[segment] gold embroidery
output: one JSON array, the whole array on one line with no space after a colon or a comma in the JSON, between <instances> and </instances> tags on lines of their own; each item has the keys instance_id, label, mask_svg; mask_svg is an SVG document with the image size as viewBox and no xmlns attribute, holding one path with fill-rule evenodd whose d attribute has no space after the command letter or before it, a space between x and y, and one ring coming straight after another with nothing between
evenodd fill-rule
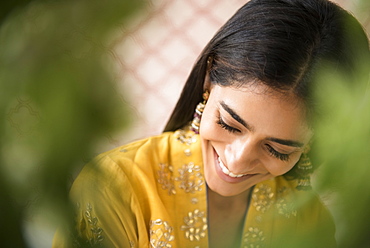
<instances>
[{"instance_id":1,"label":"gold embroidery","mask_svg":"<svg viewBox=\"0 0 370 248\"><path fill-rule=\"evenodd\" d=\"M194 132L183 130L177 130L174 134L174 135L177 139L179 141L183 144L190 145L193 143L197 142L196 135Z\"/></svg>"},{"instance_id":2,"label":"gold embroidery","mask_svg":"<svg viewBox=\"0 0 370 248\"><path fill-rule=\"evenodd\" d=\"M202 175L199 171L200 171L200 166L196 165L193 165L195 164L191 162L188 164L183 165L181 169L178 170L180 176L175 178L176 181L180 181L180 183L179 188L183 189L187 193L193 193L196 191L201 191L203 187L201 187L204 183L204 181Z\"/></svg>"},{"instance_id":3,"label":"gold embroidery","mask_svg":"<svg viewBox=\"0 0 370 248\"><path fill-rule=\"evenodd\" d=\"M98 226L98 217L93 217L92 213L93 209L90 203L88 203L79 224L79 229L78 227L77 233L71 233L74 247L101 247L104 238L102 234L104 230ZM77 203L77 209L80 210L80 205L81 204Z\"/></svg>"},{"instance_id":4,"label":"gold embroidery","mask_svg":"<svg viewBox=\"0 0 370 248\"><path fill-rule=\"evenodd\" d=\"M93 217L91 213L92 212L92 208L91 204L88 204L87 206L87 210L85 211L85 215L87 219L88 223L90 227L90 230L92 234L92 236L89 240L91 245L93 245L100 244L103 240L102 232L103 232L102 228L97 225L98 221L98 219L97 217Z\"/></svg>"},{"instance_id":5,"label":"gold embroidery","mask_svg":"<svg viewBox=\"0 0 370 248\"><path fill-rule=\"evenodd\" d=\"M186 149L185 148L184 153L186 156L191 156L192 154L190 149Z\"/></svg>"},{"instance_id":6,"label":"gold embroidery","mask_svg":"<svg viewBox=\"0 0 370 248\"><path fill-rule=\"evenodd\" d=\"M184 216L184 221L185 225L181 226L181 230L185 231L185 237L191 241L198 241L202 238L206 237L206 231L208 227L207 224L207 220L205 216L205 213L197 209L192 212L189 212L187 216L185 218Z\"/></svg>"},{"instance_id":7,"label":"gold embroidery","mask_svg":"<svg viewBox=\"0 0 370 248\"><path fill-rule=\"evenodd\" d=\"M293 201L289 201L286 196L291 192L291 191L292 190L285 187L281 187L277 192L277 197L276 206L278 213L286 217L287 218L291 218L289 217L294 216L294 218L297 214L296 206L295 205Z\"/></svg>"},{"instance_id":8,"label":"gold embroidery","mask_svg":"<svg viewBox=\"0 0 370 248\"><path fill-rule=\"evenodd\" d=\"M133 241L129 241L130 243L130 248L134 248L135 247L135 243Z\"/></svg>"},{"instance_id":9,"label":"gold embroidery","mask_svg":"<svg viewBox=\"0 0 370 248\"><path fill-rule=\"evenodd\" d=\"M264 232L255 227L250 227L244 236L244 248L262 248L264 247L264 243L263 245L265 238L263 233Z\"/></svg>"},{"instance_id":10,"label":"gold embroidery","mask_svg":"<svg viewBox=\"0 0 370 248\"><path fill-rule=\"evenodd\" d=\"M176 193L173 176L173 168L171 165L163 164L165 163L161 163L159 164L160 170L156 173L158 173L158 183L162 185L162 189L167 190L169 195L173 195L176 194Z\"/></svg>"},{"instance_id":11,"label":"gold embroidery","mask_svg":"<svg viewBox=\"0 0 370 248\"><path fill-rule=\"evenodd\" d=\"M174 236L172 234L171 236L173 229L166 221L162 221L161 219L157 219L157 220L150 221L150 244L152 248L170 248L173 246L169 243L174 240Z\"/></svg>"},{"instance_id":12,"label":"gold embroidery","mask_svg":"<svg viewBox=\"0 0 370 248\"><path fill-rule=\"evenodd\" d=\"M260 223L260 221L261 223L263 219L262 216L258 215L255 217L255 221Z\"/></svg>"},{"instance_id":13,"label":"gold embroidery","mask_svg":"<svg viewBox=\"0 0 370 248\"><path fill-rule=\"evenodd\" d=\"M254 191L252 195L253 205L256 209L256 210L261 212L263 213L267 211L271 206L273 202L274 193L272 192L272 188L269 186L263 184L256 187L255 186Z\"/></svg>"}]
</instances>

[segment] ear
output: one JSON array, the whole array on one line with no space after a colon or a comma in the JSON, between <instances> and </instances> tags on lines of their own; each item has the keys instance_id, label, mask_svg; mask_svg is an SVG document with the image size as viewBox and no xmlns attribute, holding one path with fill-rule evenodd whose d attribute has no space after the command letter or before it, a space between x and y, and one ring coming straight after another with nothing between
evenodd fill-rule
<instances>
[{"instance_id":1,"label":"ear","mask_svg":"<svg viewBox=\"0 0 370 248\"><path fill-rule=\"evenodd\" d=\"M210 92L213 87L213 86L210 79L209 72L208 70L206 73L204 82L203 87L203 91L206 92L204 91L208 91Z\"/></svg>"},{"instance_id":2,"label":"ear","mask_svg":"<svg viewBox=\"0 0 370 248\"><path fill-rule=\"evenodd\" d=\"M213 58L210 56L209 58L208 56L207 63L207 68L205 77L203 87L203 92L207 91L210 92L212 87L212 84L210 78L210 73L213 62Z\"/></svg>"}]
</instances>

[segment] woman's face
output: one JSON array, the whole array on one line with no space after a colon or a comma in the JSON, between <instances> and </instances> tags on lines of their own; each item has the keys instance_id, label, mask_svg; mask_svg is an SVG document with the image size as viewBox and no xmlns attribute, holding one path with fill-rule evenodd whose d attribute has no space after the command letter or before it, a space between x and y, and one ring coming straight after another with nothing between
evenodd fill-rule
<instances>
[{"instance_id":1,"label":"woman's face","mask_svg":"<svg viewBox=\"0 0 370 248\"><path fill-rule=\"evenodd\" d=\"M240 194L259 182L281 175L288 171L297 163L304 148L310 140L312 133L306 123L302 108L293 97L283 96L279 93L270 90L261 84L238 88L213 85L210 90L210 95L203 113L200 128L200 133L206 182L211 190L223 196L234 196Z\"/></svg>"}]
</instances>

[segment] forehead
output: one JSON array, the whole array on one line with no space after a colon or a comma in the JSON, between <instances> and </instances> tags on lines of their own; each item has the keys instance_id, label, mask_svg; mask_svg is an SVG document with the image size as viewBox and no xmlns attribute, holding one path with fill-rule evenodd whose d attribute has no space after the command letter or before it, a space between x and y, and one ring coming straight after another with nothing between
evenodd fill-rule
<instances>
[{"instance_id":1,"label":"forehead","mask_svg":"<svg viewBox=\"0 0 370 248\"><path fill-rule=\"evenodd\" d=\"M273 90L262 84L252 84L254 85L239 87L214 85L211 89L210 101L218 107L220 111L224 111L221 102L225 103L250 125L254 127L257 132L262 132L270 136L291 139L300 139L305 140L308 132L310 131L305 115L305 108L301 101L291 93L284 94Z\"/></svg>"}]
</instances>

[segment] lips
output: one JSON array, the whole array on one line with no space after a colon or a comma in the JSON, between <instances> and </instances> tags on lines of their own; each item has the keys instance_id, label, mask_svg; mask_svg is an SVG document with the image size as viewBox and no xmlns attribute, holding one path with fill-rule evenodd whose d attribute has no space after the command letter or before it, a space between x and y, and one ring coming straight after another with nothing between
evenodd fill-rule
<instances>
[{"instance_id":1,"label":"lips","mask_svg":"<svg viewBox=\"0 0 370 248\"><path fill-rule=\"evenodd\" d=\"M223 163L218 155L214 149L215 167L215 169L217 174L222 180L227 182L230 183L239 183L244 181L258 174L239 174L237 175L229 171L228 169Z\"/></svg>"},{"instance_id":2,"label":"lips","mask_svg":"<svg viewBox=\"0 0 370 248\"><path fill-rule=\"evenodd\" d=\"M237 174L237 175L229 171L223 163L220 158L221 157L218 157L218 161L219 165L222 170L222 172L231 177L236 178L242 177L248 174Z\"/></svg>"}]
</instances>

